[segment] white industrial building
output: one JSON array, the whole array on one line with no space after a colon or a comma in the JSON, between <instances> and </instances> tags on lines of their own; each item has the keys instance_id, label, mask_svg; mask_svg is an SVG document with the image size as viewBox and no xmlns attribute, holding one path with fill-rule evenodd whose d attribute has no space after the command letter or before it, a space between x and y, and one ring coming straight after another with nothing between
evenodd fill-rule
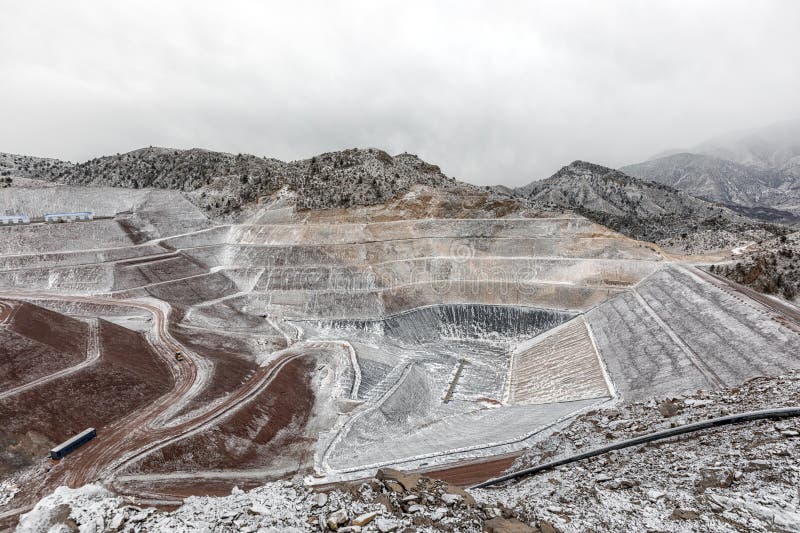
<instances>
[{"instance_id":1,"label":"white industrial building","mask_svg":"<svg viewBox=\"0 0 800 533\"><path fill-rule=\"evenodd\" d=\"M0 217L0 225L6 226L7 225L21 225L30 224L30 218L26 215L4 215Z\"/></svg>"},{"instance_id":2,"label":"white industrial building","mask_svg":"<svg viewBox=\"0 0 800 533\"><path fill-rule=\"evenodd\" d=\"M72 222L81 221L88 221L93 220L93 212L73 212L69 213L60 213L44 214L44 221L47 223Z\"/></svg>"}]
</instances>

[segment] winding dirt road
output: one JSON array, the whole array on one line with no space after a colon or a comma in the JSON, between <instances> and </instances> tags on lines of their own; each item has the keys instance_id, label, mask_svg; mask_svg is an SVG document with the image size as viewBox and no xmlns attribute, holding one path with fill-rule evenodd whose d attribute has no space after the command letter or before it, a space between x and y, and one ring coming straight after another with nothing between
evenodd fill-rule
<instances>
[{"instance_id":1,"label":"winding dirt road","mask_svg":"<svg viewBox=\"0 0 800 533\"><path fill-rule=\"evenodd\" d=\"M148 311L154 318L154 349L168 365L174 382L173 389L146 407L98 430L98 437L71 454L67 460L53 465L47 477L36 491L39 495L61 485L78 486L112 476L117 469L158 448L206 426L256 395L264 389L289 361L303 355L302 351L285 353L277 358L268 366L262 367L241 387L227 396L223 402L189 420L172 426L162 425L201 389L207 376L204 369L205 361L174 339L168 330L169 310L149 303L83 296L66 296L56 293L4 293L3 297L27 300L50 300L126 306ZM47 376L39 381L48 381L79 369L73 367L55 375ZM177 350L185 354L185 360L179 363L173 356ZM31 495L19 494L18 499L34 501L37 495ZM2 518L9 518L26 511L26 506L11 515ZM85 361L81 366L94 362L93 354L89 354L90 361ZM5 394L12 394L21 391L13 390ZM29 388L35 384L27 384L24 388Z\"/></svg>"},{"instance_id":2,"label":"winding dirt road","mask_svg":"<svg viewBox=\"0 0 800 533\"><path fill-rule=\"evenodd\" d=\"M19 494L18 499L32 503L40 496L61 485L76 487L99 480L111 483L116 472L156 450L197 432L202 431L256 396L268 387L289 362L321 349L328 351L333 343L344 352L348 361L353 357L352 347L329 341L298 342L277 353L275 358L266 366L258 368L254 375L221 402L195 414L192 418L169 425L169 421L203 386L208 377L207 362L177 341L169 332L169 304L156 305L147 302L84 296L67 296L59 294L20 293L3 293L3 297L34 301L44 300L125 306L147 311L154 317L152 346L169 367L174 383L172 390L144 408L99 429L97 437L71 454L67 460L54 464L45 479L35 490L36 494ZM92 352L83 364L43 378L37 382L51 381L93 363L102 356L98 346L96 356ZM0 518L8 519L27 511L30 507L22 507L3 514ZM356 367L351 395L357 393L360 374ZM173 356L178 350L186 356L183 362L177 362ZM38 383L32 383L21 387L27 389ZM6 394L22 392L15 389Z\"/></svg>"},{"instance_id":3,"label":"winding dirt road","mask_svg":"<svg viewBox=\"0 0 800 533\"><path fill-rule=\"evenodd\" d=\"M106 298L39 293L4 293L6 297L29 300L50 300L99 304L111 304L146 310L154 316L155 350L166 362L171 372L174 383L172 391L160 397L146 408L130 415L98 431L100 438L96 439L71 455L68 468L62 463L51 470L59 481L72 481L81 484L97 479L95 474L105 467L104 458L106 454L99 454L99 450L115 451L127 448L126 441L130 442L131 435L148 429L153 421L166 411L171 410L176 403L182 403L198 381L198 357L187 350L170 335L168 329L168 313L158 306L142 302L115 300ZM183 362L179 363L173 357L175 350L184 352L188 355ZM49 376L41 379L48 380L54 377Z\"/></svg>"}]
</instances>

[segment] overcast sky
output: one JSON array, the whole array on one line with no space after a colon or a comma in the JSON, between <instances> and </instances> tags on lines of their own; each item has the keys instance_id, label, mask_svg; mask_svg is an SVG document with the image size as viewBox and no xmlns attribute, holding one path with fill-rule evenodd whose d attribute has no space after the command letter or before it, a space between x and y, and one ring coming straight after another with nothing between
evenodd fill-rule
<instances>
[{"instance_id":1,"label":"overcast sky","mask_svg":"<svg viewBox=\"0 0 800 533\"><path fill-rule=\"evenodd\" d=\"M204 2L92 1L49 2L0 0L0 151L57 157L77 161L151 145L241 152L292 160L350 147L380 147L392 153L409 151L441 166L447 174L475 183L519 185L548 175L576 158L616 167L641 160L665 149L687 147L714 135L800 117L800 1L629 2L433 1Z\"/></svg>"}]
</instances>

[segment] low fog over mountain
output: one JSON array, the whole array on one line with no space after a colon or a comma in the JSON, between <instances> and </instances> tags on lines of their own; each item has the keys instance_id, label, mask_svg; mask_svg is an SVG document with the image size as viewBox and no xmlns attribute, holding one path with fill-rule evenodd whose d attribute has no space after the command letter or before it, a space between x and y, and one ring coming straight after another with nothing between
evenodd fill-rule
<instances>
[{"instance_id":1,"label":"low fog over mountain","mask_svg":"<svg viewBox=\"0 0 800 533\"><path fill-rule=\"evenodd\" d=\"M759 130L732 134L702 143L691 149L655 158L639 163L622 167L623 171L631 175L673 186L693 195L731 204L737 204L748 207L762 207L800 213L800 120L782 122Z\"/></svg>"}]
</instances>

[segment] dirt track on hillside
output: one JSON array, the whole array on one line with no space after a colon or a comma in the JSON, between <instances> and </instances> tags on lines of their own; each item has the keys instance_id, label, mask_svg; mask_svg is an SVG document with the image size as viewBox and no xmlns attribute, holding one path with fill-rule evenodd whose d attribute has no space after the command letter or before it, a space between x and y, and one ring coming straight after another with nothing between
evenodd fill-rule
<instances>
[{"instance_id":1,"label":"dirt track on hillside","mask_svg":"<svg viewBox=\"0 0 800 533\"><path fill-rule=\"evenodd\" d=\"M757 302L776 314L776 319L783 325L790 328L796 332L800 333L800 310L793 305L775 298L768 296L743 285L696 267L692 267L691 271L718 287L728 292L735 291L748 298Z\"/></svg>"},{"instance_id":2,"label":"dirt track on hillside","mask_svg":"<svg viewBox=\"0 0 800 533\"><path fill-rule=\"evenodd\" d=\"M0 324L4 324L11 314L13 307L9 304L4 302L0 302Z\"/></svg>"},{"instance_id":3,"label":"dirt track on hillside","mask_svg":"<svg viewBox=\"0 0 800 533\"><path fill-rule=\"evenodd\" d=\"M114 300L115 304L135 307L153 313L158 344L155 351L166 361L174 380L173 389L146 407L104 428L97 437L59 463L53 464L46 477L33 489L17 495L17 504L28 504L60 485L79 486L109 477L120 467L144 456L156 449L179 440L189 433L207 427L226 414L234 411L242 403L251 399L269 385L288 363L304 355L302 350L294 351L288 350L266 367L260 367L250 379L213 408L173 426L159 426L159 420L170 413L174 414L176 406L186 401L198 390L197 383L203 379L198 368L199 358L174 339L168 331L168 315L160 307L146 303ZM49 294L23 294L12 297L26 299L57 299L100 304L109 302L103 298L62 296ZM184 361L178 363L173 356L177 350L186 354Z\"/></svg>"}]
</instances>

